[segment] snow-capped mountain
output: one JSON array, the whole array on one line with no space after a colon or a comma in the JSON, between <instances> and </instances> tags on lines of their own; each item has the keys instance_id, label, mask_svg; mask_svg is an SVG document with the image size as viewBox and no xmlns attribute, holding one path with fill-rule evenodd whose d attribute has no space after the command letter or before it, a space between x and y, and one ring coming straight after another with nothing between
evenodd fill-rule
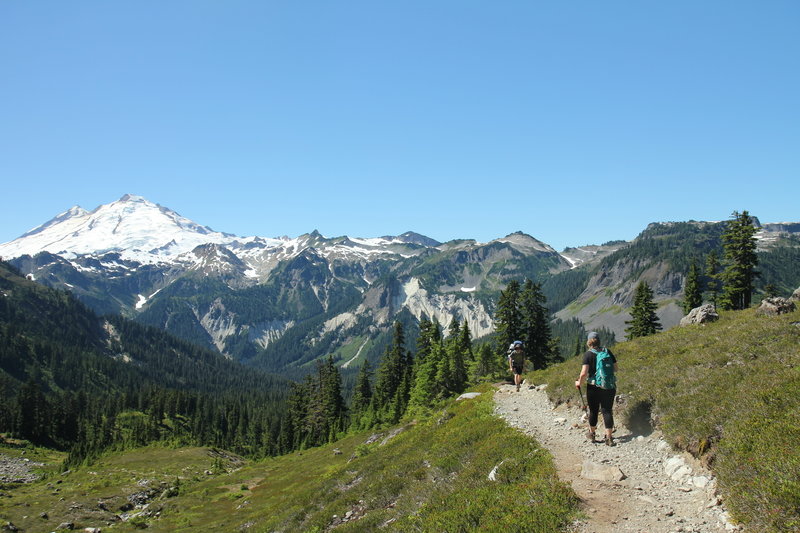
<instances>
[{"instance_id":1,"label":"snow-capped mountain","mask_svg":"<svg viewBox=\"0 0 800 533\"><path fill-rule=\"evenodd\" d=\"M98 255L110 252L118 252L122 258L143 263L152 263L171 259L202 244L229 244L238 239L233 235L217 232L183 217L171 210L149 201L142 197L127 194L119 200L99 207L90 212L77 205L40 226L31 230L15 240L0 246L0 254L5 257L17 257L23 255L33 255L44 251L70 258L90 254Z\"/></svg>"},{"instance_id":2,"label":"snow-capped mountain","mask_svg":"<svg viewBox=\"0 0 800 533\"><path fill-rule=\"evenodd\" d=\"M493 332L493 304L509 280L538 279L553 309L564 322L576 317L589 328L607 327L622 338L635 284L643 278L655 288L662 323L666 328L678 322L685 271L677 267L672 249L685 247L684 255L720 245L721 223L652 223L634 242L614 241L601 245L566 249L561 253L522 231L484 243L464 239L441 243L414 232L374 238L326 237L316 231L293 238L241 237L212 230L139 196L128 195L90 212L76 206L11 242L0 245L0 255L29 276L45 284L70 290L99 313L121 313L239 359L253 360L273 370L300 369L318 357L333 354L343 365L356 366L358 360L379 358L394 320L418 321L423 317L437 320L445 329L453 319L467 324L474 338ZM800 224L764 224L757 236L762 252L773 246L794 250ZM768 275L785 277L792 272L779 263ZM787 286L796 281L777 280Z\"/></svg>"},{"instance_id":3,"label":"snow-capped mountain","mask_svg":"<svg viewBox=\"0 0 800 533\"><path fill-rule=\"evenodd\" d=\"M120 267L120 260L140 265L168 263L208 274L214 272L230 274L234 272L257 281L265 281L276 266L309 250L329 261L367 263L381 259L402 260L422 254L427 250L468 250L482 245L473 241L456 241L444 245L430 238L411 232L400 235L375 238L325 237L316 231L294 238L239 237L231 234L218 232L194 222L167 208L151 202L140 196L127 194L117 201L97 207L91 212L76 206L14 240L0 245L0 257L13 258L47 252L74 262L79 269L87 270L94 267L83 264L88 257L100 259L112 253L114 266ZM517 233L491 242L508 243L523 253L534 251L558 255L551 247L527 235ZM366 282L371 282L367 271Z\"/></svg>"},{"instance_id":4,"label":"snow-capped mountain","mask_svg":"<svg viewBox=\"0 0 800 533\"><path fill-rule=\"evenodd\" d=\"M213 346L232 357L249 358L281 341L288 331L304 331L300 343L317 351L334 351L354 337L367 343L403 311L417 320L424 316L437 319L445 328L453 318L467 323L476 338L494 331L486 296L498 292L511 276L556 272L570 268L570 264L548 245L520 232L485 243L464 239L443 244L414 232L374 238L343 237L327 238L316 231L293 238L240 237L211 230L140 196L126 195L119 200L89 211L76 206L11 242L0 245L0 255L40 282L70 290L100 313L124 313L194 341Z\"/></svg>"}]
</instances>

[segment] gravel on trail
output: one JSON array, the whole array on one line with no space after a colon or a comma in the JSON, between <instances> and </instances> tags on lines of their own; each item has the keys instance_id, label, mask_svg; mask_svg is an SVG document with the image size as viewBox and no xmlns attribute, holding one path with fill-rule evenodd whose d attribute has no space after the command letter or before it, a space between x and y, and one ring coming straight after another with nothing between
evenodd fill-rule
<instances>
[{"instance_id":1,"label":"gravel on trail","mask_svg":"<svg viewBox=\"0 0 800 533\"><path fill-rule=\"evenodd\" d=\"M610 447L601 442L591 443L587 437L588 425L582 410L564 405L554 407L547 397L544 386L533 387L526 382L518 393L512 385L500 385L495 394L495 412L513 426L532 436L551 452L560 478L571 486L580 499L585 519L574 524L575 533L635 532L640 533L712 533L741 530L740 526L732 524L716 490L716 481L712 474L687 454L676 451L655 432L645 435L636 435L618 423L614 434L616 446ZM597 431L598 439L604 434L601 420Z\"/></svg>"}]
</instances>

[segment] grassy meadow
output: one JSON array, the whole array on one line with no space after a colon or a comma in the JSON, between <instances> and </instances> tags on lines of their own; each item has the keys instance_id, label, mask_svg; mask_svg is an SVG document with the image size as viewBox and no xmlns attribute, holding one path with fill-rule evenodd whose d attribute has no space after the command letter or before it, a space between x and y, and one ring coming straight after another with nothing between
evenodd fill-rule
<instances>
[{"instance_id":1,"label":"grassy meadow","mask_svg":"<svg viewBox=\"0 0 800 533\"><path fill-rule=\"evenodd\" d=\"M323 531L334 525L337 531L426 531L449 532L472 531L565 531L578 516L577 500L570 488L558 481L550 456L537 443L493 416L492 386L484 385L476 399L448 402L425 418L396 427L354 435L330 445L251 463L209 448L146 448L111 454L89 466L64 474L51 466L47 477L33 484L2 488L0 518L26 531L52 531L60 522L73 521L76 529L101 526L104 531L134 531L144 528L152 532L211 531ZM112 518L121 514L131 494L149 493L152 498L147 509L130 509L123 523ZM488 479L489 473L498 466L495 482Z\"/></svg>"},{"instance_id":2,"label":"grassy meadow","mask_svg":"<svg viewBox=\"0 0 800 533\"><path fill-rule=\"evenodd\" d=\"M617 344L613 349L619 363L618 392L622 397L618 408L626 427L646 433L654 424L676 448L688 450L715 471L726 504L734 517L754 531L800 531L800 311L776 317L761 316L750 310L721 313L720 320L712 324L678 327L655 335ZM555 403L580 402L573 384L579 373L580 360L573 359L527 376L535 383L548 383L548 394Z\"/></svg>"},{"instance_id":3,"label":"grassy meadow","mask_svg":"<svg viewBox=\"0 0 800 533\"><path fill-rule=\"evenodd\" d=\"M44 477L33 484L0 484L0 523L10 522L23 531L54 531L60 523L71 522L77 530L100 526L105 531L185 532L202 530L263 532L380 531L460 532L465 531L568 531L579 515L577 499L571 489L558 481L550 455L538 444L493 415L492 385L481 385L478 398L445 402L425 416L395 427L352 435L332 444L260 461L247 461L223 451L206 448L154 446L108 454L93 464L62 473L63 454L18 443L0 443L0 454L46 464L36 468ZM769 318L749 310L722 313L718 323L678 328L614 346L620 365L618 414L628 427L643 434L657 427L676 448L688 450L715 470L724 500L734 518L752 532L800 531L800 312ZM547 391L555 403L580 402L574 387L580 361L576 359L527 375L533 383L549 383ZM487 476L497 466L496 481Z\"/></svg>"}]
</instances>

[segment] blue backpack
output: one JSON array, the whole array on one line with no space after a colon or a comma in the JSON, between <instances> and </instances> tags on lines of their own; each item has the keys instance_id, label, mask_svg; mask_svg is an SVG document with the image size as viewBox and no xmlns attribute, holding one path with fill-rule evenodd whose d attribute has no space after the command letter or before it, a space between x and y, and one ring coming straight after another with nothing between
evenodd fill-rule
<instances>
[{"instance_id":1,"label":"blue backpack","mask_svg":"<svg viewBox=\"0 0 800 533\"><path fill-rule=\"evenodd\" d=\"M592 350L596 355L596 363L595 386L605 389L616 389L616 384L614 370L614 361L605 347L600 351Z\"/></svg>"}]
</instances>

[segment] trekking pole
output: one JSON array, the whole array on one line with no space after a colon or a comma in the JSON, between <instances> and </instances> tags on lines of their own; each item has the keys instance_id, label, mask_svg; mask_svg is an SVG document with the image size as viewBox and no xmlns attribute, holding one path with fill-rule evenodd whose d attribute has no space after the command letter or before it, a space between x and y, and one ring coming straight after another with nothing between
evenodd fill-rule
<instances>
[{"instance_id":1,"label":"trekking pole","mask_svg":"<svg viewBox=\"0 0 800 533\"><path fill-rule=\"evenodd\" d=\"M579 393L581 400L582 408L585 412L587 409L587 407L583 396L582 389L579 387L581 386L578 386L576 387Z\"/></svg>"}]
</instances>

